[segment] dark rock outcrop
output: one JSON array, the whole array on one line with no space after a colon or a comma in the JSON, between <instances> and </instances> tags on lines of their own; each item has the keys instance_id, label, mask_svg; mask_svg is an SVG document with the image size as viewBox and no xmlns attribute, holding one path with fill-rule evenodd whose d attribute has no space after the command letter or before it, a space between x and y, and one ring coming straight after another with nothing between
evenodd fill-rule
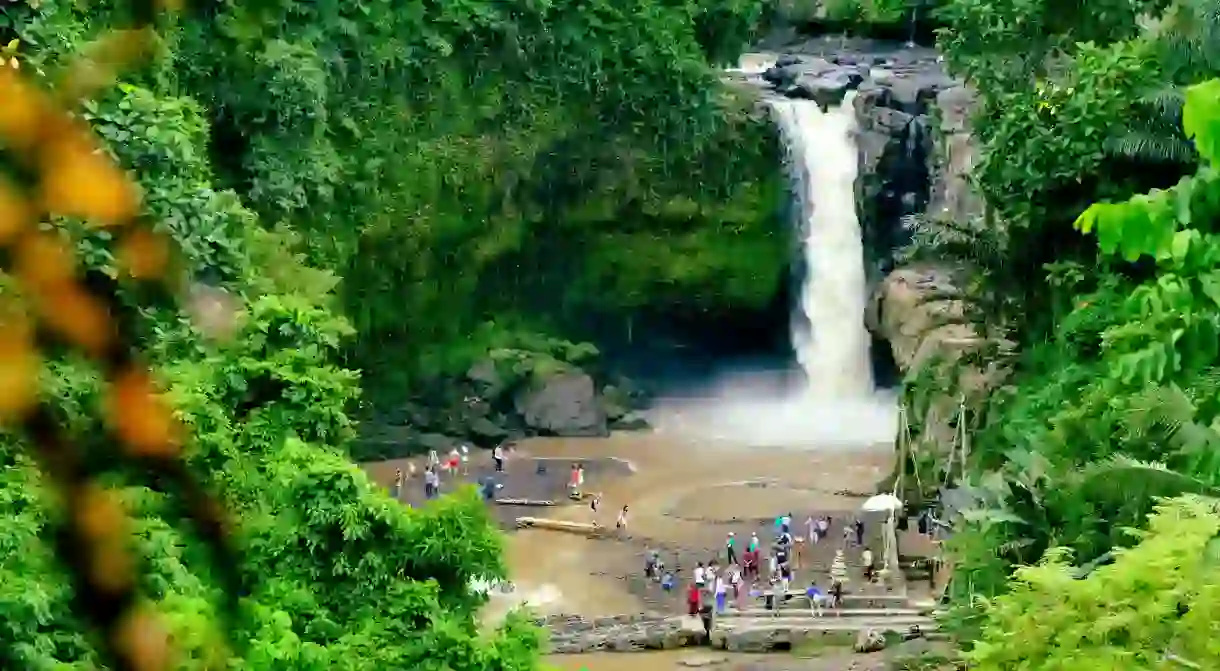
<instances>
[{"instance_id":1,"label":"dark rock outcrop","mask_svg":"<svg viewBox=\"0 0 1220 671\"><path fill-rule=\"evenodd\" d=\"M577 366L526 353L498 351L472 365L463 377L442 379L426 386L417 396L380 415L362 423L361 435L352 451L362 461L403 457L435 450L443 454L464 443L488 448L508 440L537 435L577 437L608 435L611 430L642 430L650 428L639 412L647 403L646 394L626 379L615 379L610 385Z\"/></svg>"},{"instance_id":2,"label":"dark rock outcrop","mask_svg":"<svg viewBox=\"0 0 1220 671\"><path fill-rule=\"evenodd\" d=\"M605 436L609 434L606 413L593 378L582 371L570 371L551 376L517 393L515 400L515 408L525 426L546 435L571 436Z\"/></svg>"}]
</instances>

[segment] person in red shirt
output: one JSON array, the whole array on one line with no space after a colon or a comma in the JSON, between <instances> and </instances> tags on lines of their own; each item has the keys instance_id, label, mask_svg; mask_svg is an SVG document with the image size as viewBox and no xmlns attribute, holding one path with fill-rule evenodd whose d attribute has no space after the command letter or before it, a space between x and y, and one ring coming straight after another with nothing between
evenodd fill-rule
<instances>
[{"instance_id":1,"label":"person in red shirt","mask_svg":"<svg viewBox=\"0 0 1220 671\"><path fill-rule=\"evenodd\" d=\"M692 582L689 586L687 596L688 612L690 616L695 616L699 615L701 603L701 595L702 591L699 586Z\"/></svg>"}]
</instances>

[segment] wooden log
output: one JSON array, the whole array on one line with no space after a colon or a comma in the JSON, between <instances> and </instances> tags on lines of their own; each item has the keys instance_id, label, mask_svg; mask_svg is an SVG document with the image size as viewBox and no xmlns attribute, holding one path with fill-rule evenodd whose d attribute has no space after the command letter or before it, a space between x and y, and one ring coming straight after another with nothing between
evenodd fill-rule
<instances>
[{"instance_id":1,"label":"wooden log","mask_svg":"<svg viewBox=\"0 0 1220 671\"><path fill-rule=\"evenodd\" d=\"M500 498L495 500L495 503L502 505L529 506L546 507L558 505L552 500L544 500L521 498Z\"/></svg>"},{"instance_id":2,"label":"wooden log","mask_svg":"<svg viewBox=\"0 0 1220 671\"><path fill-rule=\"evenodd\" d=\"M569 532L592 537L600 536L605 533L605 529L599 525L594 524L533 517L517 517L516 522L517 528L535 528Z\"/></svg>"}]
</instances>

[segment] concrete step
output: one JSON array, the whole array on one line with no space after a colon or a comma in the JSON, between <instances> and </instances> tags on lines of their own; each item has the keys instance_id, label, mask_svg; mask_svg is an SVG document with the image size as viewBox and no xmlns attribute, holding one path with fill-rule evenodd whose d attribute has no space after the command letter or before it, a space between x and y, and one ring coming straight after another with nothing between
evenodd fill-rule
<instances>
[{"instance_id":1,"label":"concrete step","mask_svg":"<svg viewBox=\"0 0 1220 671\"><path fill-rule=\"evenodd\" d=\"M881 609L859 608L844 608L836 610L828 608L824 608L827 617L919 617L928 615L926 611L914 608L889 608ZM770 611L764 608L728 609L718 617L786 617L790 614L809 614L811 610L806 607L789 606L776 611Z\"/></svg>"},{"instance_id":2,"label":"concrete step","mask_svg":"<svg viewBox=\"0 0 1220 671\"><path fill-rule=\"evenodd\" d=\"M931 618L917 616L895 617L878 617L856 616L839 617L829 613L821 616L813 616L808 614L801 616L787 616L775 617L755 616L731 618L720 618L719 622L727 625L731 623L735 625L741 622L767 622L791 625L812 622L832 621L870 623L882 623L907 626L936 622Z\"/></svg>"},{"instance_id":3,"label":"concrete step","mask_svg":"<svg viewBox=\"0 0 1220 671\"><path fill-rule=\"evenodd\" d=\"M734 620L716 628L717 630L727 632L747 630L787 630L827 632L832 631L858 631L870 629L886 632L908 632L912 626L918 626L921 632L933 632L939 630L939 624L930 620L919 622L872 621L848 618L822 617L824 618L808 618L797 621L787 621L770 618Z\"/></svg>"}]
</instances>

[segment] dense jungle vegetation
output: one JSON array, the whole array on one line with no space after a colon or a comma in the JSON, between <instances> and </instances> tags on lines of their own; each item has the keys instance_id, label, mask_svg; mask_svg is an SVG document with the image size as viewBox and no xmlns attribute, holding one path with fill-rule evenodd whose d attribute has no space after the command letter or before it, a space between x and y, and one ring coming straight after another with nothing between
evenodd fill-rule
<instances>
[{"instance_id":1,"label":"dense jungle vegetation","mask_svg":"<svg viewBox=\"0 0 1220 671\"><path fill-rule=\"evenodd\" d=\"M972 656L980 669L1126 669L1215 668L1220 659L1213 593L1220 582L1217 550L1220 417L1217 337L1220 319L1216 247L1220 110L1220 16L1207 0L1073 2L950 0L942 10L941 47L955 74L967 79L979 94L973 125L980 152L973 179L988 207L977 222L928 222L916 241L932 256L951 256L975 276L968 293L989 335L1018 344L1008 353L989 351L983 357L1004 357L1011 374L972 413L970 462L962 483L975 499L949 544L956 563L952 592L962 636L977 643ZM913 387L944 388L943 378L910 381ZM1162 497L1185 497L1157 506ZM1147 529L1133 538L1128 528Z\"/></svg>"},{"instance_id":2,"label":"dense jungle vegetation","mask_svg":"<svg viewBox=\"0 0 1220 671\"><path fill-rule=\"evenodd\" d=\"M540 640L533 626L514 618L492 633L477 631L470 580L504 575L499 535L474 495L457 494L423 510L405 509L372 485L346 454L361 392L399 389L424 375L460 368L489 346L579 332L583 316L712 309L769 300L782 276L786 241L775 224L781 184L775 134L715 74L766 22L761 2L325 2L201 3L163 21L150 60L77 109L110 154L140 184L144 213L180 247L180 268L204 297L222 288L237 304L236 333L215 341L182 312L123 297L140 312L143 345L192 439L185 458L223 498L244 555L236 568L249 586L228 652L220 648L222 588L174 498L141 470L107 456L97 373L80 358L47 352L41 391L132 515L142 591L162 614L182 669L535 669ZM63 518L45 478L14 434L0 440L0 668L94 669L100 659L49 542ZM22 0L0 5L3 71L54 90L77 52L100 53L102 33L127 19L123 3ZM73 242L85 266L114 276L119 266L108 231L62 217L49 230ZM0 156L5 184L29 178L6 144ZM21 120L7 115L9 101L0 101L0 129L13 130ZM0 220L14 215L12 198L0 200ZM73 188L91 189L87 172Z\"/></svg>"},{"instance_id":3,"label":"dense jungle vegetation","mask_svg":"<svg viewBox=\"0 0 1220 671\"><path fill-rule=\"evenodd\" d=\"M192 439L186 457L238 520L239 572L249 587L227 651L220 642L222 586L173 497L138 470L107 458L97 374L76 356L54 356L42 368L42 392L131 512L143 592L163 616L182 669L532 669L538 666L539 632L521 618L480 633L470 580L504 575L500 538L474 494L453 495L426 509L405 509L373 486L347 455L359 399L391 396L430 375L462 369L488 348L582 338L593 326L642 315L710 312L766 303L783 277L784 240L774 219L781 188L774 132L714 74L767 26L768 4L750 1L401 2L205 2L162 24L153 57L78 110L112 155L140 184L145 212L180 247L182 271L196 284L222 288L240 304L234 337L215 342L181 312L125 296L141 312L143 345ZM1220 500L1220 282L1214 222L1220 212L1220 37L1215 6L1204 0L945 0L937 15L946 61L978 91L976 184L989 206L978 222L926 222L913 253L953 257L974 274L969 296L992 335L1014 341L1008 380L972 413L973 448L964 483L978 500L953 538L955 619L979 669L1089 669L1217 668ZM46 481L15 435L0 439L0 668L94 669L100 659L49 542L62 518ZM0 65L54 89L69 61L127 15L120 3L19 0L0 5ZM67 218L54 221L90 268L113 272L118 265L109 233ZM899 2L822 3L856 24L899 22ZM27 178L4 146L0 150L4 180Z\"/></svg>"}]
</instances>

